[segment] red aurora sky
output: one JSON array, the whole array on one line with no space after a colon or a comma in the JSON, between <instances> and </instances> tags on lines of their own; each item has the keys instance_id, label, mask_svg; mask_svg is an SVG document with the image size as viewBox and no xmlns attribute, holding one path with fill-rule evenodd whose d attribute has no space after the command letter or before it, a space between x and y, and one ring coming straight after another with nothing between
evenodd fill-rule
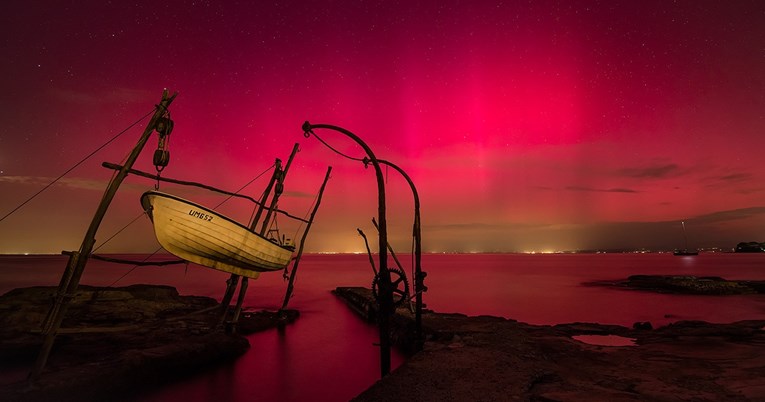
<instances>
[{"instance_id":1,"label":"red aurora sky","mask_svg":"<svg viewBox=\"0 0 765 402\"><path fill-rule=\"evenodd\" d=\"M733 247L739 241L765 241L765 4L761 1L371 1L219 2L170 0L159 2L24 2L5 5L1 24L0 215L4 215L150 110L166 88L180 93L170 110L176 124L171 140L171 164L162 175L236 190L270 166L276 156L285 159L295 141L302 147L290 172L282 207L305 215L328 165L335 169L307 246L308 251L360 252L365 247L355 228L374 234L370 220L377 212L374 172L334 154L313 138L304 139L300 126L305 121L342 126L365 139L379 157L400 165L414 179L422 198L423 244L425 251L536 251L619 248L670 249L683 246L682 220L686 223L689 247ZM0 224L0 252L55 252L77 248L111 173L100 166L101 161L121 162L141 133L143 121ZM411 248L412 196L404 181L391 170L387 180L390 237L398 252ZM155 183L131 175L125 183L97 236L103 242L141 213L138 197ZM102 247L107 252L153 251L157 246L144 216ZM200 191L163 184L161 188L213 206L223 200ZM363 152L337 133L317 131L327 142L356 157ZM248 220L251 206L229 201L221 208L234 218ZM136 167L151 171L154 137ZM262 178L243 192L258 197L267 179Z\"/></svg>"}]
</instances>

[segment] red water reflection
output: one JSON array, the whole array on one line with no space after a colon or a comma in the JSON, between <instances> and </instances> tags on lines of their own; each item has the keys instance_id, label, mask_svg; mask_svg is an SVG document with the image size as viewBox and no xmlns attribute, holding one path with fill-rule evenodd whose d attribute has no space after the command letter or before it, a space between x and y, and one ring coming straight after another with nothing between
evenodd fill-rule
<instances>
[{"instance_id":1,"label":"red water reflection","mask_svg":"<svg viewBox=\"0 0 765 402\"><path fill-rule=\"evenodd\" d=\"M703 254L693 258L680 258L667 254L547 255L443 255L424 255L423 266L428 273L426 284L429 288L424 298L428 308L440 312L459 312L471 315L496 315L536 324L595 322L630 326L635 322L649 321L656 327L679 320L695 319L713 322L729 322L747 319L765 319L765 296L683 296L585 286L582 282L622 279L634 274L721 276L728 279L765 279L765 254ZM300 311L301 317L286 329L267 331L250 336L251 349L235 362L141 396L141 400L153 401L262 400L297 400L328 401L349 400L379 379L379 349L374 345L378 340L377 328L363 322L329 291L338 286L370 286L372 275L366 255L310 255L302 261L291 307ZM187 267L139 268L115 285L122 286L137 283L155 283L176 286L181 293L219 297L223 292L227 275L194 265ZM0 293L22 286L57 284L66 261L63 256L47 257L0 257ZM280 306L286 285L278 272L251 282L245 305L253 309L276 309ZM131 268L93 261L88 266L82 284L109 286ZM397 368L405 358L394 350L392 366Z\"/></svg>"}]
</instances>

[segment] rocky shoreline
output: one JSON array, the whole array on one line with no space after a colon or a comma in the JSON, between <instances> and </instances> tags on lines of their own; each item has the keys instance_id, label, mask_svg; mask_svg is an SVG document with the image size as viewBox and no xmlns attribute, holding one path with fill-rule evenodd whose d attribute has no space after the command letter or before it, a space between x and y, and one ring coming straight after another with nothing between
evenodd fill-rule
<instances>
[{"instance_id":1,"label":"rocky shoreline","mask_svg":"<svg viewBox=\"0 0 765 402\"><path fill-rule=\"evenodd\" d=\"M426 310L422 318L426 341L424 350L412 354L402 366L356 397L357 401L413 400L417 401L474 400L579 401L605 400L616 401L744 401L765 400L765 320L717 324L695 321L683 321L655 329L643 326L633 328L593 323L573 323L550 326L528 324L497 317L439 313ZM299 315L293 310L284 315L266 312L244 314L240 335L215 330L219 316L212 298L179 295L173 287L137 285L123 288L94 288L82 286L72 305L45 372L35 383L24 380L39 350L41 336L35 332L48 308L55 288L43 287L16 289L0 297L0 345L0 401L36 401L135 400L142 392L237 358L250 347L242 334L290 323ZM370 289L363 288L337 288L334 293L366 319L374 320L377 313ZM404 350L413 350L413 316L407 308L398 308L391 322L392 342Z\"/></svg>"},{"instance_id":2,"label":"rocky shoreline","mask_svg":"<svg viewBox=\"0 0 765 402\"><path fill-rule=\"evenodd\" d=\"M429 401L495 400L548 401L746 401L765 400L765 321L744 321L727 324L715 324L697 321L683 321L655 329L639 329L593 323L574 323L550 326L527 324L508 319L486 316L471 317L460 314L448 314L426 311L422 318L427 340L424 350L413 355L400 367L359 395L354 401L391 401L400 400ZM412 342L412 314L405 308L399 308L392 320L393 341L405 347ZM370 290L362 288L339 288L334 292L359 312L366 312L374 306Z\"/></svg>"},{"instance_id":3,"label":"rocky shoreline","mask_svg":"<svg viewBox=\"0 0 765 402\"><path fill-rule=\"evenodd\" d=\"M81 285L71 304L44 372L34 382L25 379L38 354L42 340L39 327L56 291L56 287L37 287L17 289L0 296L0 347L0 401L43 401L130 400L138 393L196 373L215 365L231 361L245 353L249 347L246 334L291 323L299 316L297 311L289 310L280 314L273 312L245 312L241 318L238 334L228 334L217 327L220 314L217 301L209 297L181 296L174 287L151 285L135 285L118 288L99 288Z\"/></svg>"},{"instance_id":4,"label":"rocky shoreline","mask_svg":"<svg viewBox=\"0 0 765 402\"><path fill-rule=\"evenodd\" d=\"M595 281L586 283L584 285L617 287L624 289L649 291L662 293L703 295L730 295L765 294L765 281L745 280L729 280L714 276L706 276L702 277L683 275L633 275L624 280L610 281Z\"/></svg>"}]
</instances>

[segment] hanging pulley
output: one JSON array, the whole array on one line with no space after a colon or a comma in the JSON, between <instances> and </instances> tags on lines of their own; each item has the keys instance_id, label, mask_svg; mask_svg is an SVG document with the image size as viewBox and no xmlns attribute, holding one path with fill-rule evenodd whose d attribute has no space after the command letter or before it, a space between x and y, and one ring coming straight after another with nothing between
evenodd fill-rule
<instances>
[{"instance_id":1,"label":"hanging pulley","mask_svg":"<svg viewBox=\"0 0 765 402\"><path fill-rule=\"evenodd\" d=\"M169 161L170 155L168 150L161 149L157 149L154 153L153 158L153 163L158 171L162 170L168 165Z\"/></svg>"},{"instance_id":2,"label":"hanging pulley","mask_svg":"<svg viewBox=\"0 0 765 402\"><path fill-rule=\"evenodd\" d=\"M157 171L160 172L169 164L170 154L168 148L169 136L173 129L175 123L168 117L162 117L157 120L155 128L159 135L158 146L153 155L153 163Z\"/></svg>"},{"instance_id":3,"label":"hanging pulley","mask_svg":"<svg viewBox=\"0 0 765 402\"><path fill-rule=\"evenodd\" d=\"M164 137L169 135L172 131L174 126L174 122L168 117L160 117L157 121L155 128L158 133L159 133L160 137Z\"/></svg>"}]
</instances>

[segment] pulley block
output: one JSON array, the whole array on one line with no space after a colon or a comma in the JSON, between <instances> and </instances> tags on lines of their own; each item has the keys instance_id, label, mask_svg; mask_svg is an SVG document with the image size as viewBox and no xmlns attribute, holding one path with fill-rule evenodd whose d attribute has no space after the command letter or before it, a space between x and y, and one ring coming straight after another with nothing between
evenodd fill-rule
<instances>
[{"instance_id":1,"label":"pulley block","mask_svg":"<svg viewBox=\"0 0 765 402\"><path fill-rule=\"evenodd\" d=\"M157 167L165 167L169 164L170 154L168 150L161 149L157 149L154 153L153 158L153 164Z\"/></svg>"},{"instance_id":2,"label":"pulley block","mask_svg":"<svg viewBox=\"0 0 765 402\"><path fill-rule=\"evenodd\" d=\"M155 128L158 133L163 137L168 135L172 132L174 125L174 121L167 117L158 118Z\"/></svg>"}]
</instances>

